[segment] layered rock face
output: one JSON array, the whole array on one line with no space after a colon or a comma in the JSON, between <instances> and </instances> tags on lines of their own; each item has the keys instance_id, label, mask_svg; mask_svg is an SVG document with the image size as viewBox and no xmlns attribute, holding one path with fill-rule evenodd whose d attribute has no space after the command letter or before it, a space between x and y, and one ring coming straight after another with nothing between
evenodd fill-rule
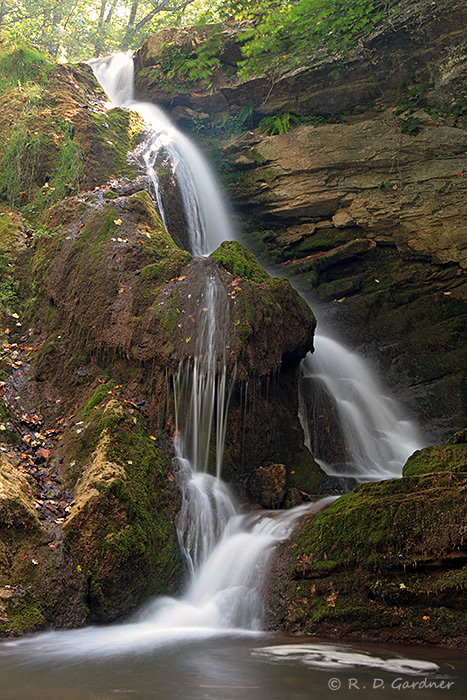
<instances>
[{"instance_id":1,"label":"layered rock face","mask_svg":"<svg viewBox=\"0 0 467 700\"><path fill-rule=\"evenodd\" d=\"M371 357L411 412L420 418L428 441L443 439L465 423L466 339L466 151L467 115L464 96L466 84L465 2L446 0L435 5L425 1L403 2L399 13L377 31L362 40L361 48L347 58L339 57L271 79L265 76L242 82L228 74L226 66L238 50L232 28L226 31L225 54L219 54L221 68L208 86L200 82L192 89L178 90L176 80L162 90L159 81L151 81L151 71L160 70L158 60L168 36L157 35L143 47L137 59L139 91L163 103L196 134L221 171L230 196L235 203L249 245L266 260L283 266L315 303L322 302L321 318L330 317L350 343ZM249 105L253 110L243 129L269 115L264 127L227 136L220 125ZM206 39L182 29L172 37L183 52ZM288 133L266 135L265 130L284 131Z\"/></svg>"}]
</instances>

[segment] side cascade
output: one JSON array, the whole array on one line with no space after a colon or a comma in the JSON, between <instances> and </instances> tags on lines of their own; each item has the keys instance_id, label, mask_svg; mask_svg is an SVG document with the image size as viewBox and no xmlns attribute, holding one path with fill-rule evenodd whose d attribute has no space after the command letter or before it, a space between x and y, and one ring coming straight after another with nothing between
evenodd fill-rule
<instances>
[{"instance_id":1,"label":"side cascade","mask_svg":"<svg viewBox=\"0 0 467 700\"><path fill-rule=\"evenodd\" d=\"M360 481L380 480L400 477L404 463L414 451L424 446L415 424L403 416L400 406L379 383L367 365L358 354L349 350L334 338L317 332L315 339L316 350L313 354L309 352L301 364L301 374L299 384L299 416L305 436L305 444L327 474L340 477L353 477ZM323 445L322 434L329 413L335 413L338 430L341 434L343 453L339 458Z\"/></svg>"}]
</instances>

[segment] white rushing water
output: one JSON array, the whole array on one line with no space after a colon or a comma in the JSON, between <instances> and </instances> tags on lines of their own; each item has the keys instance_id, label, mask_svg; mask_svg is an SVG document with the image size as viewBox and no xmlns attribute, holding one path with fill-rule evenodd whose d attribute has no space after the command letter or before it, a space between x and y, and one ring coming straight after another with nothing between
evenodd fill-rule
<instances>
[{"instance_id":1,"label":"white rushing water","mask_svg":"<svg viewBox=\"0 0 467 700\"><path fill-rule=\"evenodd\" d=\"M123 626L115 636L107 629L82 633L81 648L91 645L109 653L135 647L135 635L141 630L143 643L152 644L188 636L206 636L238 630L260 630L263 617L262 591L267 563L274 544L288 537L298 519L307 512L318 511L333 498L282 512L264 512L241 516L229 488L221 479L221 473L228 409L236 370L227 373L225 349L228 343L229 305L225 288L211 269L206 277L204 291L196 301L191 299L197 332L195 353L192 363L181 365L174 379L176 422L175 446L182 490L182 504L177 524L180 544L188 563L190 576L186 592L181 599L160 598L147 608L136 624ZM130 55L122 54L92 63L96 75L113 103L138 111L150 127L145 145L144 158L163 216L163 204L160 200L155 164L160 151L168 153L177 180L185 210L192 253L204 256L224 240L234 238L225 204L210 169L192 143L172 125L166 116L154 105L133 101L133 65ZM215 437L215 475L209 474L213 433Z\"/></svg>"},{"instance_id":2,"label":"white rushing water","mask_svg":"<svg viewBox=\"0 0 467 700\"><path fill-rule=\"evenodd\" d=\"M193 143L181 132L177 129L163 111L151 103L135 101L133 94L133 84L134 68L131 53L121 53L104 59L98 59L90 62L96 76L111 101L115 105L139 112L148 126L148 131L143 156L149 175L153 183L161 216L165 224L164 209L160 194L157 171L155 167L158 156L164 153L168 156L173 173L177 181L183 202L191 243L191 252L195 255L207 255L218 247L223 241L235 238L226 203L207 162Z\"/></svg>"},{"instance_id":3,"label":"white rushing water","mask_svg":"<svg viewBox=\"0 0 467 700\"><path fill-rule=\"evenodd\" d=\"M317 512L331 501L330 497L286 511L257 512L241 515L229 489L220 477L231 388L236 375L227 373L225 353L228 324L228 306L225 289L212 272L206 279L204 292L198 302L196 358L191 364L181 366L174 380L177 433L175 441L183 498L177 526L181 547L186 556L190 575L185 594L179 599L163 597L153 601L133 622L122 625L44 634L37 637L8 643L32 649L37 653L73 656L125 653L192 639L199 639L221 634L253 633L261 628L263 617L262 593L268 563L274 544L289 537L298 521L306 513ZM168 155L181 192L194 255L206 255L224 240L234 238L227 211L218 187L203 157L189 140L177 130L157 107L133 100L133 62L127 53L91 62L94 72L113 103L139 112L149 126L144 156L161 212L164 217L155 164L161 151ZM349 451L361 477L391 475L411 444L402 431L388 400L381 399L378 387L359 359L331 340L318 336L316 357L304 360L303 371L307 377L318 375L336 399L345 432L360 435L349 440ZM212 459L212 437L215 433L214 475L207 473ZM362 453L361 442L367 443L366 452Z\"/></svg>"},{"instance_id":4,"label":"white rushing water","mask_svg":"<svg viewBox=\"0 0 467 700\"><path fill-rule=\"evenodd\" d=\"M300 416L308 447L328 475L353 476L361 481L400 477L404 463L413 452L423 446L419 433L414 423L403 416L400 406L382 387L368 366L357 353L349 351L341 342L317 332L315 339L316 351L308 354L301 364L300 401ZM332 465L322 459L318 437L310 431L304 392L310 391L310 380L317 388L322 387L327 394L328 399L335 408L337 420L343 436L346 458L343 463Z\"/></svg>"}]
</instances>

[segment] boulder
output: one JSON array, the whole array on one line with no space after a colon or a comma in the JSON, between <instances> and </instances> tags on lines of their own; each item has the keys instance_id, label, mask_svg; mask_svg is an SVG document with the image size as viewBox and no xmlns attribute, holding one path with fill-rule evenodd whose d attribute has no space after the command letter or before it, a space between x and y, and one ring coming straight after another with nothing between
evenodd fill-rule
<instances>
[{"instance_id":1,"label":"boulder","mask_svg":"<svg viewBox=\"0 0 467 700\"><path fill-rule=\"evenodd\" d=\"M284 465L270 465L266 467L260 467L254 470L249 476L247 488L249 494L253 501L258 503L263 507L272 509L281 507L285 498L286 488L286 469Z\"/></svg>"},{"instance_id":2,"label":"boulder","mask_svg":"<svg viewBox=\"0 0 467 700\"><path fill-rule=\"evenodd\" d=\"M467 508L466 478L467 462L465 457L439 464L440 450L449 454L449 447L463 449L465 444L455 442L440 448L425 448L409 459L402 479L355 486L353 493L341 497L300 527L291 542L280 546L268 587L267 602L271 629L302 634L332 634L337 627L341 638L367 639L404 642L422 642L465 647L467 642L465 604L467 554L464 543ZM423 460L423 469L414 469Z\"/></svg>"}]
</instances>

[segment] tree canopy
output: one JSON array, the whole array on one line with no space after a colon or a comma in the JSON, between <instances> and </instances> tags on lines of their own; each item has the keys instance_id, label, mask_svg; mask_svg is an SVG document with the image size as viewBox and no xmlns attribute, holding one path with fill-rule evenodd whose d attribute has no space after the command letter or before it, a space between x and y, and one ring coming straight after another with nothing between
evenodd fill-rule
<instances>
[{"instance_id":1,"label":"tree canopy","mask_svg":"<svg viewBox=\"0 0 467 700\"><path fill-rule=\"evenodd\" d=\"M73 61L139 47L150 33L167 26L183 26L199 23L217 24L229 18L242 22L243 60L239 67L244 75L263 70L279 71L285 68L296 66L335 52L349 49L359 35L369 31L396 4L395 0L91 0L0 0L0 29L2 38L24 39L62 60Z\"/></svg>"},{"instance_id":2,"label":"tree canopy","mask_svg":"<svg viewBox=\"0 0 467 700\"><path fill-rule=\"evenodd\" d=\"M165 26L178 26L196 23L203 14L214 13L218 3L213 0L0 0L0 27L3 39L26 40L55 56L69 61L80 60L131 48L138 48L149 34Z\"/></svg>"}]
</instances>

